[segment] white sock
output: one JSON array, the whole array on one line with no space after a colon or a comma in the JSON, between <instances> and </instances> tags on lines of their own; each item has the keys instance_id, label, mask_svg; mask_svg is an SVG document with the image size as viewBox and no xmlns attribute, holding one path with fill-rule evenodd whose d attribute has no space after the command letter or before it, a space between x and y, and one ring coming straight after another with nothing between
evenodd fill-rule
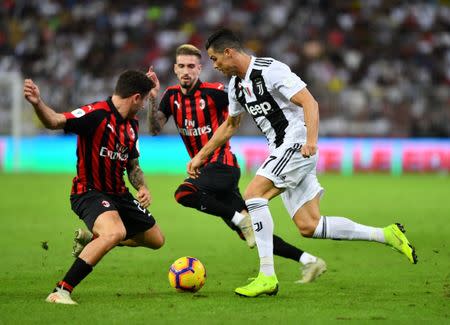
<instances>
[{"instance_id":1,"label":"white sock","mask_svg":"<svg viewBox=\"0 0 450 325\"><path fill-rule=\"evenodd\" d=\"M244 215L236 211L232 219L231 220L232 223L237 226L245 217Z\"/></svg>"},{"instance_id":2,"label":"white sock","mask_svg":"<svg viewBox=\"0 0 450 325\"><path fill-rule=\"evenodd\" d=\"M275 274L274 268L274 264L273 257L261 257L260 260L260 272L264 273L265 275L270 276Z\"/></svg>"},{"instance_id":3,"label":"white sock","mask_svg":"<svg viewBox=\"0 0 450 325\"><path fill-rule=\"evenodd\" d=\"M317 261L317 257L314 256L306 252L302 252L304 253L300 256L299 262L303 264L304 265L311 263L313 263Z\"/></svg>"},{"instance_id":4,"label":"white sock","mask_svg":"<svg viewBox=\"0 0 450 325\"><path fill-rule=\"evenodd\" d=\"M246 200L248 211L252 220L256 243L260 260L260 272L263 272L265 275L270 276L275 274L273 256L273 236L274 226L272 217L268 205L268 200L263 198L256 198L252 199Z\"/></svg>"},{"instance_id":5,"label":"white sock","mask_svg":"<svg viewBox=\"0 0 450 325\"><path fill-rule=\"evenodd\" d=\"M321 216L317 227L313 235L314 238L345 239L343 240L357 240L374 241L382 243L385 243L383 229L359 224L354 222L348 218L332 216Z\"/></svg>"}]
</instances>

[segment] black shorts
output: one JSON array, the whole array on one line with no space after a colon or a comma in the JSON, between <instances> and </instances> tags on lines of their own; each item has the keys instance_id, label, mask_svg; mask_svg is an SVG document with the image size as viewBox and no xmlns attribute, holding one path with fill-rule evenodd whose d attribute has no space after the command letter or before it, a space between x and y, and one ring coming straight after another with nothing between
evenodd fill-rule
<instances>
[{"instance_id":1,"label":"black shorts","mask_svg":"<svg viewBox=\"0 0 450 325\"><path fill-rule=\"evenodd\" d=\"M88 192L78 195L71 195L71 206L73 211L84 221L88 228L92 231L95 221L99 215L107 211L117 211L125 227L127 233L126 238L130 238L151 228L155 225L156 221L148 210L142 207L139 203L130 193L126 193L119 195L113 195L104 193L94 190L89 190Z\"/></svg>"},{"instance_id":2,"label":"black shorts","mask_svg":"<svg viewBox=\"0 0 450 325\"><path fill-rule=\"evenodd\" d=\"M188 178L184 181L192 184L200 190L214 197L219 201L232 207L234 210L239 212L247 208L238 187L241 173L239 168L219 163L210 163L199 169L201 170L198 178ZM222 218L227 225L234 230L240 232L239 228L237 227L228 220Z\"/></svg>"}]
</instances>

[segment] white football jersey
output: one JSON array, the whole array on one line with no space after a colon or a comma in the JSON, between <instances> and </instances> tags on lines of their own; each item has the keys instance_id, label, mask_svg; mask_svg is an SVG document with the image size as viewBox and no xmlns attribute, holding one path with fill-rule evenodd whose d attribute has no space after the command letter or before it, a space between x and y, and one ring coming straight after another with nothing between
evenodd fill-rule
<instances>
[{"instance_id":1,"label":"white football jersey","mask_svg":"<svg viewBox=\"0 0 450 325\"><path fill-rule=\"evenodd\" d=\"M303 108L296 105L290 102L291 97L307 85L285 64L272 58L254 57L252 56L250 64L244 79L234 76L230 80L228 89L229 107L229 116L236 116L246 111L251 115L257 125L265 135L269 143L270 151L278 147L283 143L304 143L306 140L306 129L304 121L304 117Z\"/></svg>"}]
</instances>

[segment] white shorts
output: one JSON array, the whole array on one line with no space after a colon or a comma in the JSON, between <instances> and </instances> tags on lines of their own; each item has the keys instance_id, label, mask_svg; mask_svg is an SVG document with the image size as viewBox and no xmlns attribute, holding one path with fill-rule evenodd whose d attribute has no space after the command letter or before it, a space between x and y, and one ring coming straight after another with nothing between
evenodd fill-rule
<instances>
[{"instance_id":1,"label":"white shorts","mask_svg":"<svg viewBox=\"0 0 450 325\"><path fill-rule=\"evenodd\" d=\"M291 144L284 144L272 151L258 170L256 174L271 180L277 188L284 188L285 190L281 195L285 207L292 219L298 209L318 195L322 196L324 191L319 182L316 175L316 169L319 153L317 153L309 158L304 158L300 152L301 145L299 143Z\"/></svg>"}]
</instances>

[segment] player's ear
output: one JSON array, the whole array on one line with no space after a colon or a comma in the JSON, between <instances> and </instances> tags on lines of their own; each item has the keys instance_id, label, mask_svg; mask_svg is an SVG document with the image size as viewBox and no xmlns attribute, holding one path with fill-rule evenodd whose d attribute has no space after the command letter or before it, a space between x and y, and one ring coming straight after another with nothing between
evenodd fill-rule
<instances>
[{"instance_id":1,"label":"player's ear","mask_svg":"<svg viewBox=\"0 0 450 325\"><path fill-rule=\"evenodd\" d=\"M140 93L135 93L137 94L132 95L132 100L134 104L135 102L135 104L139 102L142 98L142 97Z\"/></svg>"},{"instance_id":2,"label":"player's ear","mask_svg":"<svg viewBox=\"0 0 450 325\"><path fill-rule=\"evenodd\" d=\"M232 53L232 49L230 48L225 48L223 53L225 53L223 54L227 57L231 57Z\"/></svg>"}]
</instances>

